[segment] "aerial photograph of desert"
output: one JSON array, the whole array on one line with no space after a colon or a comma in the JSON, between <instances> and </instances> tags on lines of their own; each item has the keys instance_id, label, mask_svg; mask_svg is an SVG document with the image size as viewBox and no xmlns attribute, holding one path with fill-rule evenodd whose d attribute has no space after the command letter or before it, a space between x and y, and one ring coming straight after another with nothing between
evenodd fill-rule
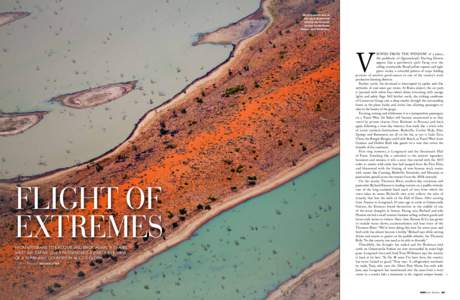
<instances>
[{"instance_id":1,"label":"aerial photograph of desert","mask_svg":"<svg viewBox=\"0 0 460 300\"><path fill-rule=\"evenodd\" d=\"M0 3L0 266L0 299L339 299L340 262L339 219L339 122L339 1L329 0L144 0L135 1L5 0ZM151 215L153 211L142 207L133 211L125 202L127 191L134 186L141 188L158 187L159 196L153 209L161 226L158 236L98 238L88 237L90 223L82 223L75 234L76 222L100 215L100 227L126 223L131 215ZM101 189L92 206L70 210L62 206L45 209L54 195L52 187L117 187L119 192L110 200L107 189ZM17 187L39 187L35 201L26 201L19 210ZM327 29L304 28L306 15L312 18L327 16ZM28 215L30 238L17 238L26 226L18 226L18 215ZM79 215L77 221L55 216ZM133 220L129 227L135 232L138 225Z\"/></svg>"}]
</instances>

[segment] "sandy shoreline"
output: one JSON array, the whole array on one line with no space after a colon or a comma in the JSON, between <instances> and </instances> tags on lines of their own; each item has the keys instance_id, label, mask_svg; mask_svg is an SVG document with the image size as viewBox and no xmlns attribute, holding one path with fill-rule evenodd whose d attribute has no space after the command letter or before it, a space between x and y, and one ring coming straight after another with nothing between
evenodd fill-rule
<instances>
[{"instance_id":1,"label":"sandy shoreline","mask_svg":"<svg viewBox=\"0 0 460 300\"><path fill-rule=\"evenodd\" d=\"M31 14L28 12L3 12L1 13L0 14L0 26L6 25L16 21L25 17L29 16Z\"/></svg>"},{"instance_id":2,"label":"sandy shoreline","mask_svg":"<svg viewBox=\"0 0 460 300\"><path fill-rule=\"evenodd\" d=\"M280 300L290 296L294 290L302 284L304 280L318 272L324 270L328 268L339 261L340 257L340 251L341 250L337 249L320 260L314 263L299 274L295 278L288 280L282 284L268 295L265 300Z\"/></svg>"},{"instance_id":3,"label":"sandy shoreline","mask_svg":"<svg viewBox=\"0 0 460 300\"><path fill-rule=\"evenodd\" d=\"M335 145L329 149L320 151L309 157L304 161L300 161L297 166L281 172L272 178L241 194L232 196L227 199L222 199L209 213L202 215L197 215L185 222L182 226L181 232L177 234L161 243L145 249L143 252L133 255L126 260L110 267L96 275L96 279L90 278L81 282L76 285L67 287L66 290L49 299L82 299L96 292L102 286L121 280L133 269L141 265L153 257L190 238L194 232L213 218L222 213L250 199L270 191L299 176L323 162L339 154L339 146Z\"/></svg>"},{"instance_id":4,"label":"sandy shoreline","mask_svg":"<svg viewBox=\"0 0 460 300\"><path fill-rule=\"evenodd\" d=\"M253 13L235 22L219 28L212 32L200 33L198 39L192 44L195 45L207 44L228 45L236 45L240 42L253 36L265 30L272 22L272 17L267 14L262 0L260 7Z\"/></svg>"}]
</instances>

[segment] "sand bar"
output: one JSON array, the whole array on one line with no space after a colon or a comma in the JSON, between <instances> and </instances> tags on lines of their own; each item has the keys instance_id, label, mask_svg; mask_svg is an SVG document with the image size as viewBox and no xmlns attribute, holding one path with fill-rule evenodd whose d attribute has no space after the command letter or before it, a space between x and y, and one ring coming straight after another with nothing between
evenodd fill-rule
<instances>
[{"instance_id":1,"label":"sand bar","mask_svg":"<svg viewBox=\"0 0 460 300\"><path fill-rule=\"evenodd\" d=\"M262 17L257 19L253 18L244 19L238 22L225 27L223 27L213 32L207 33L200 35L198 39L194 44L195 45L203 44L207 43L212 44L232 44L236 45L241 41L256 34L261 31L266 27L269 22L267 18Z\"/></svg>"},{"instance_id":2,"label":"sand bar","mask_svg":"<svg viewBox=\"0 0 460 300\"><path fill-rule=\"evenodd\" d=\"M201 225L222 211L272 188L305 171L320 161L319 156L325 154L324 160L338 153L339 126L338 77L338 4L334 3L323 7L333 16L331 30L317 35L307 35L299 29L302 13L309 10L312 4L293 1L263 1L262 6L273 23L259 33L237 44L229 59L201 78L195 81L174 98L149 113L140 121L130 137L120 146L88 163L28 179L22 184L47 186L72 184L82 186L107 185L119 186L123 189L130 186L155 183L164 188L163 203L158 212L165 215L168 210L176 213L183 207L190 213L184 220L166 218L164 223L167 233L167 241L141 241L135 249L134 241L92 240L91 245L112 245L119 242L126 243L129 251L116 262L107 261L95 268L86 261L79 266L65 264L44 270L36 270L19 266L10 261L12 244L19 243L11 231L5 230L1 259L4 270L2 281L6 283L0 287L0 295L15 294L25 298L32 297L71 299L81 298L95 291L103 284L122 278L127 272L147 259L185 239ZM18 181L4 181L0 183L0 191L7 200L1 208L5 213L2 223L14 222L14 214L10 213L14 200L15 185ZM243 92L222 98L223 92L241 85L245 87ZM45 288L58 279L61 289L49 293ZM196 211L197 204L212 204L212 210ZM120 205L114 208L118 215L132 213ZM247 178L257 176L257 186L248 185ZM269 2L275 12L282 11L273 18L267 9ZM28 281L28 288L22 288L19 284ZM86 274L84 278L76 276L81 270ZM67 239L61 242L85 242ZM14 272L25 275L18 278ZM174 227L174 222L179 222L179 226Z\"/></svg>"},{"instance_id":3,"label":"sand bar","mask_svg":"<svg viewBox=\"0 0 460 300\"><path fill-rule=\"evenodd\" d=\"M44 116L47 112L41 111L25 113L0 113L0 136L5 136L16 135L22 133L35 125L42 120Z\"/></svg>"},{"instance_id":4,"label":"sand bar","mask_svg":"<svg viewBox=\"0 0 460 300\"><path fill-rule=\"evenodd\" d=\"M117 99L127 94L133 90L136 86L137 81L128 81L130 82L117 83L109 84L76 92L62 95L56 97L50 100L51 102L57 101L66 106L79 109L83 109L97 106Z\"/></svg>"}]
</instances>

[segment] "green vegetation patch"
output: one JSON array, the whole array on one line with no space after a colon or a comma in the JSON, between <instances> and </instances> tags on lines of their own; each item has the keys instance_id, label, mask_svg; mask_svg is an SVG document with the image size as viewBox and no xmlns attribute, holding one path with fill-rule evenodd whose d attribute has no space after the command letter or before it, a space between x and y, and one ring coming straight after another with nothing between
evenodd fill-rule
<instances>
[{"instance_id":1,"label":"green vegetation patch","mask_svg":"<svg viewBox=\"0 0 460 300\"><path fill-rule=\"evenodd\" d=\"M221 95L224 97L229 97L236 94L240 92L242 92L246 90L246 87L243 85L236 85L238 86L231 87L226 89L224 93Z\"/></svg>"}]
</instances>

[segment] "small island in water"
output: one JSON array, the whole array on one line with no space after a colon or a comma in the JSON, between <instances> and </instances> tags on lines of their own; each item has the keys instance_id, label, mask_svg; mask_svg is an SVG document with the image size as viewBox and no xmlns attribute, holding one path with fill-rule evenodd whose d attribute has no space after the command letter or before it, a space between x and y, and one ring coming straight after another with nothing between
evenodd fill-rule
<instances>
[{"instance_id":1,"label":"small island in water","mask_svg":"<svg viewBox=\"0 0 460 300\"><path fill-rule=\"evenodd\" d=\"M57 101L66 106L74 108L83 109L97 106L117 99L129 93L136 87L137 82L136 80L127 82L109 84L76 92L62 95L56 97L50 100L51 102Z\"/></svg>"},{"instance_id":2,"label":"small island in water","mask_svg":"<svg viewBox=\"0 0 460 300\"><path fill-rule=\"evenodd\" d=\"M237 44L225 62L204 77L195 81L183 92L143 117L130 137L116 148L87 163L30 178L19 177L0 182L1 213L0 230L2 241L0 248L0 298L43 299L79 299L101 290L103 299L121 299L120 294L113 296L109 283L121 279L131 271L162 251L177 251L170 247L186 240L202 236L193 234L198 228L228 209L282 185L309 170L321 175L316 181L306 181L324 192L331 192L329 177L314 167L338 154L340 132L339 69L339 1L326 0L310 1L288 0L281 1L263 0L260 5L260 12L269 22L260 33L239 42L240 33L257 32L253 22L219 28L213 38ZM162 187L162 202L155 211L162 216L162 226L166 231L165 239L72 239L69 234L60 239L40 239L41 246L61 244L101 249L101 256L82 257L78 262L63 261L58 265L40 268L14 262L15 248L35 244L34 240L19 240L11 226L16 222L17 185L49 187L58 186L119 186L122 193L114 198L112 211L118 222L132 212L124 203L124 188L135 186L145 189L152 183ZM274 242L264 257L271 263L276 256L287 273L279 274L278 263L266 271L277 273L276 282L263 280L256 271L241 272L238 262L238 274L248 274L262 285L258 288L248 287L245 297L262 299L269 290L306 267L311 269L301 273L293 285L288 282L289 290L305 299L314 294L316 299L334 299L340 278L338 257L310 267L303 257L312 261L328 254L332 247L324 251L318 248L317 255L313 258L310 247L292 249L299 265L292 265L294 256L283 256L279 249L285 242L284 238L278 247ZM193 240L199 250L190 259L188 253L177 257L178 267L166 268L164 284L169 283L174 294L167 295L166 286L151 282L150 278L162 278L163 272L147 274L145 282L140 280L138 292L147 294L147 299L160 296L175 299L180 289L194 297L200 293L210 295L201 287L192 288L193 281L179 275L191 260L201 260L208 253L207 262L235 274L234 262L229 260L236 252L245 250L249 241L254 242L256 234L264 241L273 234L270 224L265 232L251 221L243 226L236 221L245 233L234 235L237 231L226 226L215 235L223 254L216 256L215 248ZM316 205L295 210L299 215L288 214L287 207L293 202L284 199L284 193L279 202L265 213L258 209L239 219L255 218L279 220L289 218L308 223L296 224L314 235L308 245L323 244L325 235L339 247L339 234L321 235L317 229L328 230L339 224L338 216L329 211L323 197L318 196ZM57 97L65 106L69 100L80 109L87 102L97 105L124 91L120 86L109 85ZM303 28L303 13L314 11L330 15L330 30L321 32L304 32ZM218 285L214 295L230 292L228 299L242 299L243 291L231 285L228 275L221 292ZM198 261L190 271L190 278L205 280L210 273ZM51 249L54 257L66 257L65 251ZM58 221L54 219L45 225L55 232ZM136 214L149 214L150 210L142 207ZM123 288L131 285L130 278L122 283ZM170 253L167 258L176 261L175 252ZM42 198L51 198L51 189L47 191ZM220 244L219 234L229 236ZM316 218L315 211L320 216L328 216L328 220ZM113 251L114 246L122 248L123 252ZM298 205L311 204L310 201L300 201ZM263 254L255 251L256 260ZM247 17L242 21L261 18ZM135 296L125 290L129 298ZM84 215L94 214L90 209ZM286 246L300 244L288 242Z\"/></svg>"},{"instance_id":3,"label":"small island in water","mask_svg":"<svg viewBox=\"0 0 460 300\"><path fill-rule=\"evenodd\" d=\"M1 13L0 11L0 26L2 26L8 24L17 20L25 17L31 14L28 12L5 12Z\"/></svg>"},{"instance_id":4,"label":"small island in water","mask_svg":"<svg viewBox=\"0 0 460 300\"><path fill-rule=\"evenodd\" d=\"M23 132L32 127L42 120L44 116L47 112L43 111L36 111L38 112L18 113L6 113L0 112L0 136L6 136L19 134Z\"/></svg>"}]
</instances>

